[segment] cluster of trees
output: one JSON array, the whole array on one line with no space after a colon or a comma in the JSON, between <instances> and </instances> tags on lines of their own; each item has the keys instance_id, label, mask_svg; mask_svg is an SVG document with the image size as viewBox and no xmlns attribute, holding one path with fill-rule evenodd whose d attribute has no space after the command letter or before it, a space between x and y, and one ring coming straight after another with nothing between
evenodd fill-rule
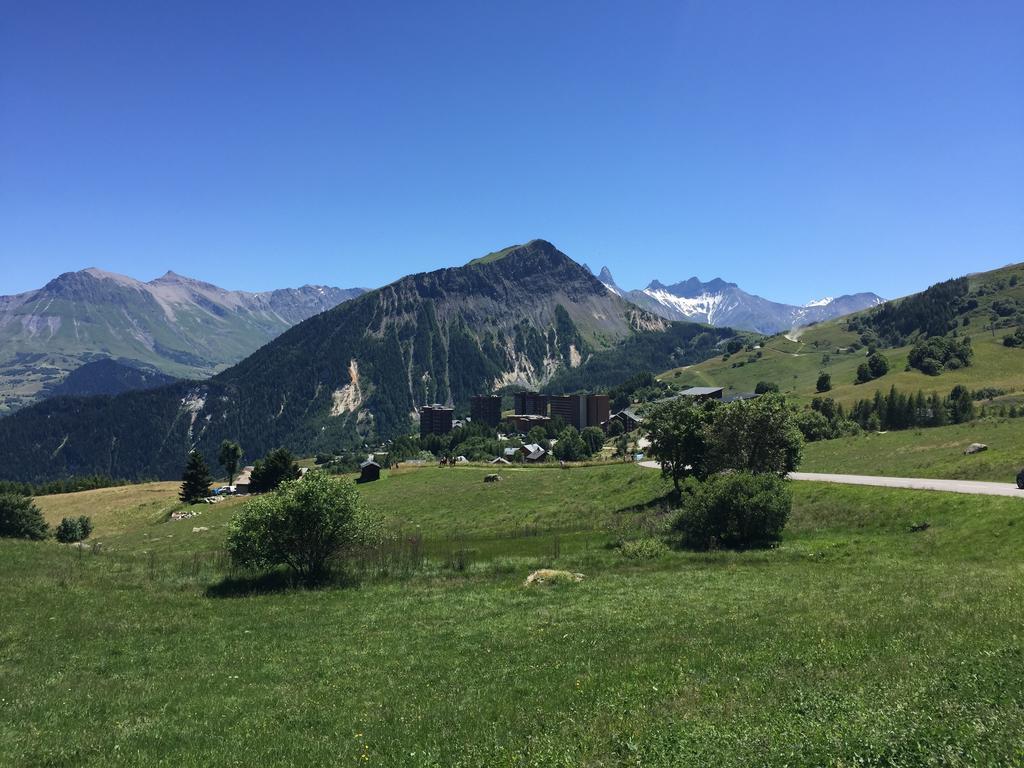
<instances>
[{"instance_id":1,"label":"cluster of trees","mask_svg":"<svg viewBox=\"0 0 1024 768\"><path fill-rule=\"evenodd\" d=\"M254 463L250 478L250 491L254 493L262 493L274 490L283 482L300 478L301 474L297 462L291 452L284 448L278 448L270 452L263 458ZM197 451L190 451L182 477L182 483L179 493L179 499L185 504L195 504L210 495L210 487L213 481L209 468L202 454ZM219 462L227 473L229 486L233 483L238 471L238 467L244 452L237 442L226 440L222 442L218 457Z\"/></svg>"},{"instance_id":2,"label":"cluster of trees","mask_svg":"<svg viewBox=\"0 0 1024 768\"><path fill-rule=\"evenodd\" d=\"M859 433L861 428L856 422L847 417L842 406L830 397L814 397L810 408L802 410L795 414L794 421L806 441L811 442L830 439Z\"/></svg>"},{"instance_id":3,"label":"cluster of trees","mask_svg":"<svg viewBox=\"0 0 1024 768\"><path fill-rule=\"evenodd\" d=\"M557 372L543 389L550 393L584 391L616 387L628 380L638 371L661 371L704 360L714 355L719 342L735 336L735 331L728 328L710 327L693 323L673 322L663 331L638 331L611 349L594 351L582 364L574 368L566 367Z\"/></svg>"},{"instance_id":4,"label":"cluster of trees","mask_svg":"<svg viewBox=\"0 0 1024 768\"><path fill-rule=\"evenodd\" d=\"M918 427L930 427L967 422L975 418L974 398L967 388L957 384L945 398L934 392L927 396L920 390L914 395L899 392L894 386L885 397L878 389L872 399L861 399L850 409L849 417L865 430L897 430Z\"/></svg>"},{"instance_id":5,"label":"cluster of trees","mask_svg":"<svg viewBox=\"0 0 1024 768\"><path fill-rule=\"evenodd\" d=\"M848 328L852 331L872 335L888 346L903 346L913 335L934 336L943 336L958 326L958 316L978 307L977 299L968 297L969 281L965 276L933 285L920 293L895 302L889 302L848 320Z\"/></svg>"},{"instance_id":6,"label":"cluster of trees","mask_svg":"<svg viewBox=\"0 0 1024 768\"><path fill-rule=\"evenodd\" d=\"M632 376L621 384L608 390L609 401L612 412L616 412L626 408L633 403L651 402L666 396L670 389L668 385L657 379L653 373L646 371Z\"/></svg>"},{"instance_id":7,"label":"cluster of trees","mask_svg":"<svg viewBox=\"0 0 1024 768\"><path fill-rule=\"evenodd\" d=\"M604 444L605 436L602 430L596 427L587 427L581 432L572 426L568 426L559 435L553 450L555 457L562 461L579 461L587 459L600 451Z\"/></svg>"},{"instance_id":8,"label":"cluster of trees","mask_svg":"<svg viewBox=\"0 0 1024 768\"><path fill-rule=\"evenodd\" d=\"M1024 347L1024 324L1023 326L1018 327L1014 333L1006 335L1003 340L1003 344L1008 347Z\"/></svg>"},{"instance_id":9,"label":"cluster of trees","mask_svg":"<svg viewBox=\"0 0 1024 768\"><path fill-rule=\"evenodd\" d=\"M6 481L0 481L0 493L13 493L28 496L38 496L70 493L87 490L91 490L128 484L128 480L118 480L107 475L95 474L57 480L35 484L26 482Z\"/></svg>"},{"instance_id":10,"label":"cluster of trees","mask_svg":"<svg viewBox=\"0 0 1024 768\"><path fill-rule=\"evenodd\" d=\"M874 350L868 357L866 361L858 366L855 383L859 384L868 382L883 376L889 371L889 360L881 353Z\"/></svg>"},{"instance_id":11,"label":"cluster of trees","mask_svg":"<svg viewBox=\"0 0 1024 768\"><path fill-rule=\"evenodd\" d=\"M647 415L651 454L660 462L663 475L672 479L681 507L671 526L681 545L702 549L721 547L744 548L767 545L779 539L790 512L791 498L785 476L799 465L803 441L792 412L781 395L770 393L756 399L723 404L712 401L696 402L683 398L655 405Z\"/></svg>"},{"instance_id":12,"label":"cluster of trees","mask_svg":"<svg viewBox=\"0 0 1024 768\"><path fill-rule=\"evenodd\" d=\"M933 337L919 339L915 342L908 356L908 365L928 375L938 375L944 370L956 370L970 365L973 354L970 337Z\"/></svg>"}]
</instances>

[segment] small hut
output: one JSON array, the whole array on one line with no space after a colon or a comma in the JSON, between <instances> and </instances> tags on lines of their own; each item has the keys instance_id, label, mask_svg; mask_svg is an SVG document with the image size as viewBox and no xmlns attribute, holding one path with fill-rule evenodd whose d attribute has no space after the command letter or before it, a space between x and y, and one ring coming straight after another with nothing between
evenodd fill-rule
<instances>
[{"instance_id":1,"label":"small hut","mask_svg":"<svg viewBox=\"0 0 1024 768\"><path fill-rule=\"evenodd\" d=\"M381 466L373 460L368 460L360 464L360 475L358 482L362 483L375 481L380 479Z\"/></svg>"}]
</instances>

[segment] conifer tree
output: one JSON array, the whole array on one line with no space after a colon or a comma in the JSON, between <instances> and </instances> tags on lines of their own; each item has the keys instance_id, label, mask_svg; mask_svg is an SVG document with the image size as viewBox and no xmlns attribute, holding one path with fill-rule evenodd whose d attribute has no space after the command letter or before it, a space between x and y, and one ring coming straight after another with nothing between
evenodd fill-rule
<instances>
[{"instance_id":1,"label":"conifer tree","mask_svg":"<svg viewBox=\"0 0 1024 768\"><path fill-rule=\"evenodd\" d=\"M178 499L187 504L194 504L209 495L209 487L212 481L207 465L201 454L193 450L189 454L186 466L182 476L182 484Z\"/></svg>"}]
</instances>

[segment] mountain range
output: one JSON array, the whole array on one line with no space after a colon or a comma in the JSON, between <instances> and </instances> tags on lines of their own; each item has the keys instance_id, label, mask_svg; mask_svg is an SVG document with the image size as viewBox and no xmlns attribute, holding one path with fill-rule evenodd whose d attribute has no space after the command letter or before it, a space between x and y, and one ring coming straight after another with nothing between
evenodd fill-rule
<instances>
[{"instance_id":1,"label":"mountain range","mask_svg":"<svg viewBox=\"0 0 1024 768\"><path fill-rule=\"evenodd\" d=\"M608 289L586 269L545 241L537 240L495 252L462 266L408 276L303 320L232 367L203 381L180 381L158 388L112 396L50 398L0 420L0 466L10 479L37 480L74 474L101 473L125 478L178 476L185 453L196 447L213 463L222 439L238 439L251 459L282 445L299 452L336 451L407 433L415 424L418 407L435 401L465 407L472 395L514 386L544 387L569 372L587 372L587 383L634 371L639 364L653 371L703 360L735 332L692 323L674 323L634 305Z\"/></svg>"},{"instance_id":2,"label":"mountain range","mask_svg":"<svg viewBox=\"0 0 1024 768\"><path fill-rule=\"evenodd\" d=\"M670 285L654 280L643 290L624 290L618 286L608 268L604 266L597 277L610 291L653 313L670 320L682 320L755 331L769 335L801 326L834 318L884 303L884 299L873 293L860 293L811 301L801 306L778 303L744 291L735 284L717 278L705 283L695 277Z\"/></svg>"},{"instance_id":3,"label":"mountain range","mask_svg":"<svg viewBox=\"0 0 1024 768\"><path fill-rule=\"evenodd\" d=\"M12 412L52 393L107 392L159 380L152 372L175 378L205 378L241 360L292 325L365 292L359 288L345 289L312 285L255 293L228 290L170 272L149 282L92 268L60 275L39 289L11 296L0 296L0 414ZM75 389L75 380L58 390L71 371L98 360L115 360L121 368L108 365L90 369L85 390ZM143 372L141 377L124 372L125 366Z\"/></svg>"}]
</instances>

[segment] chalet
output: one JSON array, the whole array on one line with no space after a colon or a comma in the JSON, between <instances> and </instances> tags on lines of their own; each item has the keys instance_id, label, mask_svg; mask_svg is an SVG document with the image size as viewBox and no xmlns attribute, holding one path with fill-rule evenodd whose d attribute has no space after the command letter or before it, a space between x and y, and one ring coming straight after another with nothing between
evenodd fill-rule
<instances>
[{"instance_id":1,"label":"chalet","mask_svg":"<svg viewBox=\"0 0 1024 768\"><path fill-rule=\"evenodd\" d=\"M537 463L545 460L548 452L538 444L528 444L523 446L519 449L523 456L525 461L529 463Z\"/></svg>"},{"instance_id":2,"label":"chalet","mask_svg":"<svg viewBox=\"0 0 1024 768\"><path fill-rule=\"evenodd\" d=\"M234 488L234 492L237 494L248 494L250 491L251 479L251 475L255 467L251 465L243 468L239 474L235 479Z\"/></svg>"},{"instance_id":3,"label":"chalet","mask_svg":"<svg viewBox=\"0 0 1024 768\"><path fill-rule=\"evenodd\" d=\"M613 415L602 425L606 432L612 420L617 420L621 422L625 432L631 432L639 428L644 420L634 407L630 407L620 411Z\"/></svg>"},{"instance_id":4,"label":"chalet","mask_svg":"<svg viewBox=\"0 0 1024 768\"><path fill-rule=\"evenodd\" d=\"M379 480L381 469L381 465L371 459L360 463L360 476L357 482L364 483Z\"/></svg>"}]
</instances>

